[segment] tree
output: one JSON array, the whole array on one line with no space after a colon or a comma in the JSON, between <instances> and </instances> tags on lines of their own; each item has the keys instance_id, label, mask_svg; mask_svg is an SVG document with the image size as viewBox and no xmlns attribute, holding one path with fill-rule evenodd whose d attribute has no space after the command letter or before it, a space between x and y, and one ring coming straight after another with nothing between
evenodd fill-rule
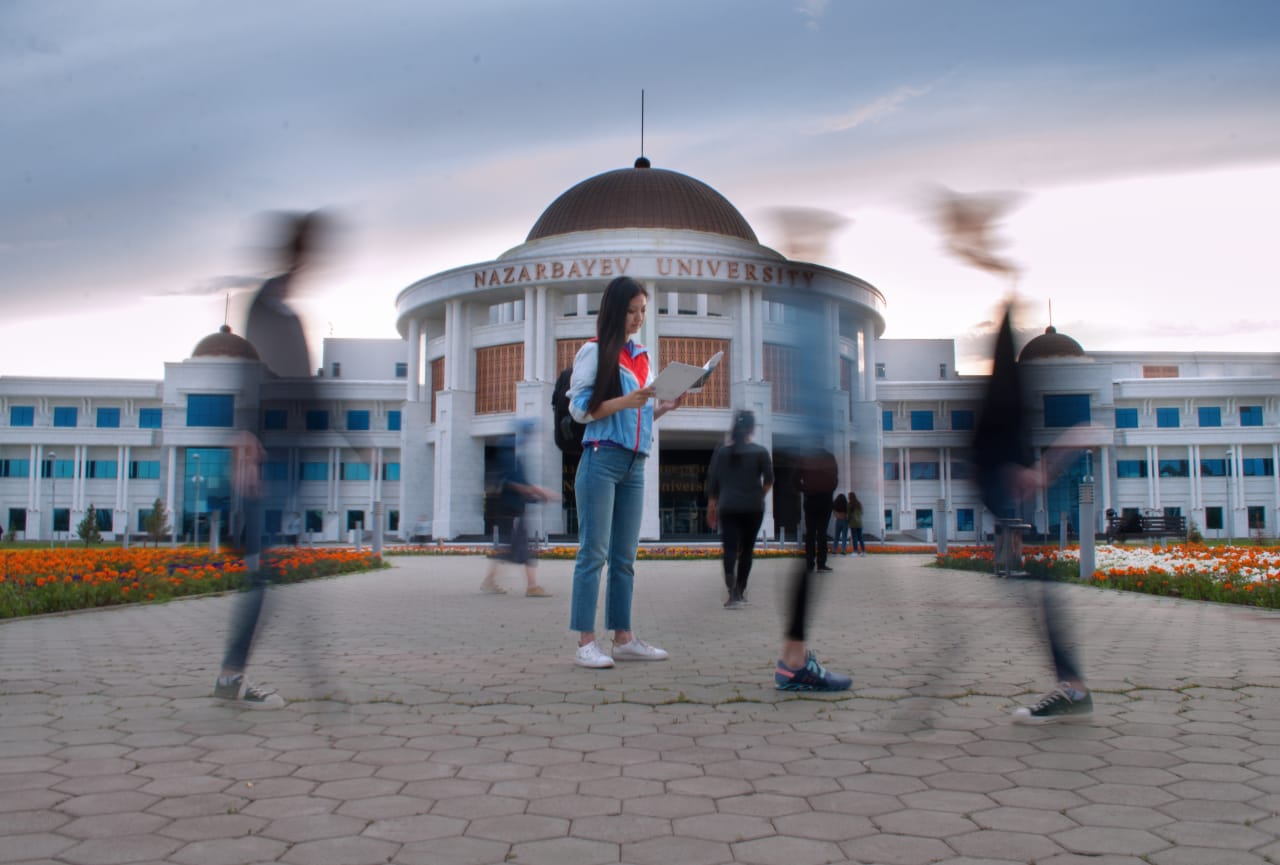
<instances>
[{"instance_id":1,"label":"tree","mask_svg":"<svg viewBox=\"0 0 1280 865\"><path fill-rule=\"evenodd\" d=\"M79 523L76 530L79 538L85 542L86 546L95 543L101 543L103 539L97 523L97 512L95 506L90 504L83 518Z\"/></svg>"},{"instance_id":2,"label":"tree","mask_svg":"<svg viewBox=\"0 0 1280 865\"><path fill-rule=\"evenodd\" d=\"M162 499L156 498L151 511L144 520L144 529L153 542L153 546L157 546L160 541L173 530L169 522L170 517Z\"/></svg>"}]
</instances>

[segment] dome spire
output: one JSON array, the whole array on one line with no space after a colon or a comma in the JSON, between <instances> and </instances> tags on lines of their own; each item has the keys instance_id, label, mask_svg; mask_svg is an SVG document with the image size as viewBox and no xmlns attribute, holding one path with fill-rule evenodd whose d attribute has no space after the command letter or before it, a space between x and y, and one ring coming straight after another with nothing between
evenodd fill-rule
<instances>
[{"instance_id":1,"label":"dome spire","mask_svg":"<svg viewBox=\"0 0 1280 865\"><path fill-rule=\"evenodd\" d=\"M640 122L640 155L635 161L634 168L639 169L644 168L648 168L652 165L649 160L644 154L644 133L645 111L645 92L642 88L641 93Z\"/></svg>"}]
</instances>

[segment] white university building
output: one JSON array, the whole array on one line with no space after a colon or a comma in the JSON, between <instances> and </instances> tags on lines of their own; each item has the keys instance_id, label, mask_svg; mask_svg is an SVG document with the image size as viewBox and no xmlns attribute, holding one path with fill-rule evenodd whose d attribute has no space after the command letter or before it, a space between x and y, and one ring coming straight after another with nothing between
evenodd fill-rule
<instances>
[{"instance_id":1,"label":"white university building","mask_svg":"<svg viewBox=\"0 0 1280 865\"><path fill-rule=\"evenodd\" d=\"M725 357L705 387L655 425L641 538L677 541L708 536L702 490L712 450L725 438L734 409L752 409L758 422L755 440L773 451L779 474L763 525L794 539L800 519L799 501L790 484L791 449L804 432L791 408L799 385L829 391L837 430L829 446L839 462L842 491L854 490L863 503L865 531L881 538L926 539L945 522L948 537L963 542L991 532L964 458L986 380L957 374L951 340L885 340L886 295L856 276L782 255L762 245L737 209L709 185L638 159L635 166L588 178L560 195L537 219L524 242L495 258L429 276L405 288L396 299L397 340L326 339L319 375L306 381L276 378L260 363L251 345L225 328L201 341L188 359L169 362L158 380L66 379L0 376L0 517L6 530L33 540L67 536L92 504L106 538L137 532L157 497L171 509L178 534L207 533L213 511L224 533L240 516L231 448L238 429L261 429L272 456L263 471L295 491L285 508L267 514L268 530L335 542L381 518L388 538L487 538L486 467L523 418L539 422L524 456L532 481L564 490L564 500L537 508L533 530L552 536L576 533L571 461L553 445L550 402L555 378L594 331L596 310L605 285L618 274L634 277L649 290L649 316L640 335L657 370L672 360L700 364L719 350ZM1280 357L1274 354L1091 352L1051 328L1021 348L1034 396L1036 445L1047 448L1067 426L1085 426L1085 444L1026 515L1038 530L1056 535L1064 513L1074 528L1079 480L1092 474L1100 529L1106 509L1183 515L1207 534L1276 536L1280 509ZM830 361L814 358L788 325L788 300L798 289L820 296L828 311Z\"/></svg>"}]
</instances>

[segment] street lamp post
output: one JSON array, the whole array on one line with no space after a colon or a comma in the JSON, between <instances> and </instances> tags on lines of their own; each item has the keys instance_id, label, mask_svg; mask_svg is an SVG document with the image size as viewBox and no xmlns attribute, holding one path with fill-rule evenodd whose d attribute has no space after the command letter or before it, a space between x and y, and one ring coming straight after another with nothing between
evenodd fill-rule
<instances>
[{"instance_id":1,"label":"street lamp post","mask_svg":"<svg viewBox=\"0 0 1280 865\"><path fill-rule=\"evenodd\" d=\"M56 452L51 450L49 453L49 457L51 468L51 492L50 511L51 517L50 526L51 530L50 535L50 548L54 549L54 540L56 532Z\"/></svg>"},{"instance_id":2,"label":"street lamp post","mask_svg":"<svg viewBox=\"0 0 1280 865\"><path fill-rule=\"evenodd\" d=\"M1227 541L1231 543L1234 527L1234 509L1233 490L1234 456L1233 449L1226 449L1226 487L1227 493L1226 512Z\"/></svg>"},{"instance_id":3,"label":"street lamp post","mask_svg":"<svg viewBox=\"0 0 1280 865\"><path fill-rule=\"evenodd\" d=\"M194 494L193 513L195 546L198 551L199 545L199 489L200 485L204 480L200 474L200 456L196 453L193 457L195 465L195 473L192 479Z\"/></svg>"}]
</instances>

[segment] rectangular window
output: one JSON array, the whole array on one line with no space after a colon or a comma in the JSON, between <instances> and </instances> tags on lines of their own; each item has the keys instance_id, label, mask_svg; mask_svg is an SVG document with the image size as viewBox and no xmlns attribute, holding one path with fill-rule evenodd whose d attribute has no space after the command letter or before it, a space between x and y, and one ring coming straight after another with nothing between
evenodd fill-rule
<instances>
[{"instance_id":1,"label":"rectangular window","mask_svg":"<svg viewBox=\"0 0 1280 865\"><path fill-rule=\"evenodd\" d=\"M288 463L281 461L266 461L262 467L262 479L265 481L288 481Z\"/></svg>"},{"instance_id":2,"label":"rectangular window","mask_svg":"<svg viewBox=\"0 0 1280 865\"><path fill-rule=\"evenodd\" d=\"M1201 459L1200 464L1200 474L1204 477L1226 477L1229 471L1226 459L1211 458L1209 459Z\"/></svg>"},{"instance_id":3,"label":"rectangular window","mask_svg":"<svg viewBox=\"0 0 1280 865\"><path fill-rule=\"evenodd\" d=\"M1242 475L1248 477L1256 477L1271 476L1275 475L1274 462L1272 458L1244 458L1242 461Z\"/></svg>"},{"instance_id":4,"label":"rectangular window","mask_svg":"<svg viewBox=\"0 0 1280 865\"><path fill-rule=\"evenodd\" d=\"M1189 462L1185 459L1161 459L1159 462L1159 477L1164 478L1174 478L1189 477Z\"/></svg>"},{"instance_id":5,"label":"rectangular window","mask_svg":"<svg viewBox=\"0 0 1280 865\"><path fill-rule=\"evenodd\" d=\"M516 385L523 377L524 344L520 342L475 349L475 415L514 412L516 407ZM670 353L663 349L663 358L673 359Z\"/></svg>"},{"instance_id":6,"label":"rectangular window","mask_svg":"<svg viewBox=\"0 0 1280 865\"><path fill-rule=\"evenodd\" d=\"M325 481L328 477L328 463L324 462L302 462L300 466L300 479L303 481Z\"/></svg>"},{"instance_id":7,"label":"rectangular window","mask_svg":"<svg viewBox=\"0 0 1280 865\"><path fill-rule=\"evenodd\" d=\"M288 426L288 412L284 409L269 409L264 411L263 418L263 426L264 430L286 430Z\"/></svg>"},{"instance_id":8,"label":"rectangular window","mask_svg":"<svg viewBox=\"0 0 1280 865\"><path fill-rule=\"evenodd\" d=\"M41 478L69 479L74 477L75 469L75 460L60 460L53 461L44 460L41 467Z\"/></svg>"},{"instance_id":9,"label":"rectangular window","mask_svg":"<svg viewBox=\"0 0 1280 865\"><path fill-rule=\"evenodd\" d=\"M910 462L910 476L912 480L937 480L939 477L939 464L936 462Z\"/></svg>"},{"instance_id":10,"label":"rectangular window","mask_svg":"<svg viewBox=\"0 0 1280 865\"><path fill-rule=\"evenodd\" d=\"M951 480L973 480L975 476L974 468L972 463L966 459L953 459L951 463Z\"/></svg>"},{"instance_id":11,"label":"rectangular window","mask_svg":"<svg viewBox=\"0 0 1280 865\"><path fill-rule=\"evenodd\" d=\"M186 426L191 427L231 428L234 424L234 396L230 394L190 394L187 399L187 413Z\"/></svg>"},{"instance_id":12,"label":"rectangular window","mask_svg":"<svg viewBox=\"0 0 1280 865\"><path fill-rule=\"evenodd\" d=\"M387 412L387 427L388 431L401 431L401 411L397 410L393 410Z\"/></svg>"},{"instance_id":13,"label":"rectangular window","mask_svg":"<svg viewBox=\"0 0 1280 865\"><path fill-rule=\"evenodd\" d=\"M1198 425L1201 427L1221 427L1221 408L1214 406L1203 406L1198 408Z\"/></svg>"},{"instance_id":14,"label":"rectangular window","mask_svg":"<svg viewBox=\"0 0 1280 865\"><path fill-rule=\"evenodd\" d=\"M1157 427L1162 428L1180 428L1180 410L1176 407L1161 407L1156 409L1157 421Z\"/></svg>"},{"instance_id":15,"label":"rectangular window","mask_svg":"<svg viewBox=\"0 0 1280 865\"><path fill-rule=\"evenodd\" d=\"M885 508L884 515L885 530L889 531L893 530L893 511Z\"/></svg>"},{"instance_id":16,"label":"rectangular window","mask_svg":"<svg viewBox=\"0 0 1280 865\"><path fill-rule=\"evenodd\" d=\"M70 532L70 512L69 508L54 508L53 513L53 531L58 532Z\"/></svg>"},{"instance_id":17,"label":"rectangular window","mask_svg":"<svg viewBox=\"0 0 1280 865\"><path fill-rule=\"evenodd\" d=\"M366 481L370 479L371 475L370 465L361 463L348 463L344 462L340 464L340 480L349 481Z\"/></svg>"},{"instance_id":18,"label":"rectangular window","mask_svg":"<svg viewBox=\"0 0 1280 865\"><path fill-rule=\"evenodd\" d=\"M1044 395L1043 399L1045 419L1045 426L1049 428L1061 428L1090 423L1091 419L1089 396L1085 394L1057 394L1055 395Z\"/></svg>"},{"instance_id":19,"label":"rectangular window","mask_svg":"<svg viewBox=\"0 0 1280 865\"><path fill-rule=\"evenodd\" d=\"M364 520L364 510L347 510L347 530L363 529L365 520Z\"/></svg>"},{"instance_id":20,"label":"rectangular window","mask_svg":"<svg viewBox=\"0 0 1280 865\"><path fill-rule=\"evenodd\" d=\"M394 368L394 373L396 378L407 378L407 362L396 362Z\"/></svg>"},{"instance_id":21,"label":"rectangular window","mask_svg":"<svg viewBox=\"0 0 1280 865\"><path fill-rule=\"evenodd\" d=\"M1179 369L1177 365L1144 365L1142 371L1144 379L1161 378L1179 378Z\"/></svg>"},{"instance_id":22,"label":"rectangular window","mask_svg":"<svg viewBox=\"0 0 1280 865\"><path fill-rule=\"evenodd\" d=\"M916 529L929 529L933 528L933 509L917 509L915 513L916 525Z\"/></svg>"},{"instance_id":23,"label":"rectangular window","mask_svg":"<svg viewBox=\"0 0 1280 865\"><path fill-rule=\"evenodd\" d=\"M951 413L951 426L952 430L974 430L975 414L973 410L953 410Z\"/></svg>"},{"instance_id":24,"label":"rectangular window","mask_svg":"<svg viewBox=\"0 0 1280 865\"><path fill-rule=\"evenodd\" d=\"M25 508L9 508L8 513L8 517L7 530L13 532L26 532L26 520L27 512Z\"/></svg>"},{"instance_id":25,"label":"rectangular window","mask_svg":"<svg viewBox=\"0 0 1280 865\"><path fill-rule=\"evenodd\" d=\"M160 461L139 460L130 462L129 471L129 477L132 479L159 479L160 475Z\"/></svg>"},{"instance_id":26,"label":"rectangular window","mask_svg":"<svg viewBox=\"0 0 1280 865\"><path fill-rule=\"evenodd\" d=\"M28 459L4 459L0 461L0 478L24 478L29 477L30 471L30 463Z\"/></svg>"},{"instance_id":27,"label":"rectangular window","mask_svg":"<svg viewBox=\"0 0 1280 865\"><path fill-rule=\"evenodd\" d=\"M327 410L307 410L305 416L305 429L308 431L323 431L329 429L329 414Z\"/></svg>"},{"instance_id":28,"label":"rectangular window","mask_svg":"<svg viewBox=\"0 0 1280 865\"><path fill-rule=\"evenodd\" d=\"M388 530L392 532L399 532L400 514L399 509L392 509L388 511Z\"/></svg>"},{"instance_id":29,"label":"rectangular window","mask_svg":"<svg viewBox=\"0 0 1280 865\"><path fill-rule=\"evenodd\" d=\"M143 408L139 410L139 428L146 429L158 429L162 428L163 412L162 408Z\"/></svg>"},{"instance_id":30,"label":"rectangular window","mask_svg":"<svg viewBox=\"0 0 1280 865\"><path fill-rule=\"evenodd\" d=\"M264 528L268 535L278 535L282 533L283 523L283 510L274 508L264 510Z\"/></svg>"},{"instance_id":31,"label":"rectangular window","mask_svg":"<svg viewBox=\"0 0 1280 865\"><path fill-rule=\"evenodd\" d=\"M1261 506L1248 506L1247 511L1248 527L1252 530L1266 529L1265 511L1265 507Z\"/></svg>"},{"instance_id":32,"label":"rectangular window","mask_svg":"<svg viewBox=\"0 0 1280 865\"><path fill-rule=\"evenodd\" d=\"M96 412L96 426L99 428L119 428L121 412L120 408L99 407Z\"/></svg>"},{"instance_id":33,"label":"rectangular window","mask_svg":"<svg viewBox=\"0 0 1280 865\"><path fill-rule=\"evenodd\" d=\"M1126 429L1131 428L1135 429L1139 427L1138 412L1138 408L1115 408L1115 428L1120 429Z\"/></svg>"},{"instance_id":34,"label":"rectangular window","mask_svg":"<svg viewBox=\"0 0 1280 865\"><path fill-rule=\"evenodd\" d=\"M382 469L382 481L400 481L400 462L388 462L383 464Z\"/></svg>"},{"instance_id":35,"label":"rectangular window","mask_svg":"<svg viewBox=\"0 0 1280 865\"><path fill-rule=\"evenodd\" d=\"M1146 478L1148 475L1148 465L1146 460L1138 460L1116 460L1116 477L1122 479L1131 478Z\"/></svg>"},{"instance_id":36,"label":"rectangular window","mask_svg":"<svg viewBox=\"0 0 1280 865\"><path fill-rule=\"evenodd\" d=\"M877 362L875 365L875 377L878 379L886 379L886 365L882 362Z\"/></svg>"},{"instance_id":37,"label":"rectangular window","mask_svg":"<svg viewBox=\"0 0 1280 865\"><path fill-rule=\"evenodd\" d=\"M956 510L957 532L972 532L974 529L974 518L975 514L974 509L968 508L961 508Z\"/></svg>"},{"instance_id":38,"label":"rectangular window","mask_svg":"<svg viewBox=\"0 0 1280 865\"><path fill-rule=\"evenodd\" d=\"M340 362L333 362L331 365L332 373L332 377L336 379L341 377L341 366Z\"/></svg>"},{"instance_id":39,"label":"rectangular window","mask_svg":"<svg viewBox=\"0 0 1280 865\"><path fill-rule=\"evenodd\" d=\"M10 407L10 426L15 427L29 427L34 426L34 406L21 406L15 405Z\"/></svg>"},{"instance_id":40,"label":"rectangular window","mask_svg":"<svg viewBox=\"0 0 1280 865\"><path fill-rule=\"evenodd\" d=\"M911 427L912 431L930 431L934 429L933 418L933 412L930 410L913 410L910 415Z\"/></svg>"},{"instance_id":41,"label":"rectangular window","mask_svg":"<svg viewBox=\"0 0 1280 865\"><path fill-rule=\"evenodd\" d=\"M308 509L305 514L305 531L309 533L323 533L323 512L319 509Z\"/></svg>"},{"instance_id":42,"label":"rectangular window","mask_svg":"<svg viewBox=\"0 0 1280 865\"><path fill-rule=\"evenodd\" d=\"M899 463L895 462L885 462L883 467L884 475L884 480L889 481L897 481L899 478Z\"/></svg>"},{"instance_id":43,"label":"rectangular window","mask_svg":"<svg viewBox=\"0 0 1280 865\"><path fill-rule=\"evenodd\" d=\"M95 508L95 514L97 526L100 532L109 532L113 531L114 519L114 513L112 509L108 508Z\"/></svg>"},{"instance_id":44,"label":"rectangular window","mask_svg":"<svg viewBox=\"0 0 1280 865\"><path fill-rule=\"evenodd\" d=\"M347 413L347 429L350 431L366 431L370 429L370 412L367 410L349 410Z\"/></svg>"},{"instance_id":45,"label":"rectangular window","mask_svg":"<svg viewBox=\"0 0 1280 865\"><path fill-rule=\"evenodd\" d=\"M76 427L78 420L78 409L75 407L62 406L54 408L53 426L57 427Z\"/></svg>"},{"instance_id":46,"label":"rectangular window","mask_svg":"<svg viewBox=\"0 0 1280 865\"><path fill-rule=\"evenodd\" d=\"M1220 530L1224 528L1223 516L1224 512L1222 506L1212 506L1205 509L1205 525L1206 529L1213 529Z\"/></svg>"},{"instance_id":47,"label":"rectangular window","mask_svg":"<svg viewBox=\"0 0 1280 865\"><path fill-rule=\"evenodd\" d=\"M1259 427L1263 425L1263 410L1262 406L1240 406L1239 410L1240 416L1240 426L1244 427L1255 426Z\"/></svg>"},{"instance_id":48,"label":"rectangular window","mask_svg":"<svg viewBox=\"0 0 1280 865\"><path fill-rule=\"evenodd\" d=\"M893 414L891 410L882 411L882 429L885 431L893 431Z\"/></svg>"},{"instance_id":49,"label":"rectangular window","mask_svg":"<svg viewBox=\"0 0 1280 865\"><path fill-rule=\"evenodd\" d=\"M113 479L117 477L117 462L114 460L88 460L85 466L86 478L97 479Z\"/></svg>"}]
</instances>

